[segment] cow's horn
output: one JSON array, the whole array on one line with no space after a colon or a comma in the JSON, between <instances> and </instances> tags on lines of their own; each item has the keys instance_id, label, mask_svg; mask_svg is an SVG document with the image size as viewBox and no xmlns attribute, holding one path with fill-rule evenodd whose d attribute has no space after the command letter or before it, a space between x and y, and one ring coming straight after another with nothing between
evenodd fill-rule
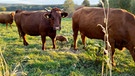
<instances>
[{"instance_id":1,"label":"cow's horn","mask_svg":"<svg viewBox=\"0 0 135 76\"><path fill-rule=\"evenodd\" d=\"M44 9L48 12L49 12L46 8Z\"/></svg>"},{"instance_id":2,"label":"cow's horn","mask_svg":"<svg viewBox=\"0 0 135 76\"><path fill-rule=\"evenodd\" d=\"M61 9L62 12L65 10Z\"/></svg>"}]
</instances>

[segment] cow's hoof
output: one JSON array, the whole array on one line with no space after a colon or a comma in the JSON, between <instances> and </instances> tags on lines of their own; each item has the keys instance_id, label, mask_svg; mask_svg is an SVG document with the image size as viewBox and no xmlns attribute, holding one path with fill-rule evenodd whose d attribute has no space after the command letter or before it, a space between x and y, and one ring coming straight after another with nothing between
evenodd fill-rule
<instances>
[{"instance_id":1,"label":"cow's hoof","mask_svg":"<svg viewBox=\"0 0 135 76\"><path fill-rule=\"evenodd\" d=\"M45 51L45 49L41 49L44 51Z\"/></svg>"},{"instance_id":2,"label":"cow's hoof","mask_svg":"<svg viewBox=\"0 0 135 76\"><path fill-rule=\"evenodd\" d=\"M42 48L43 51L45 51L45 48Z\"/></svg>"},{"instance_id":3,"label":"cow's hoof","mask_svg":"<svg viewBox=\"0 0 135 76\"><path fill-rule=\"evenodd\" d=\"M52 49L56 49L54 46Z\"/></svg>"},{"instance_id":4,"label":"cow's hoof","mask_svg":"<svg viewBox=\"0 0 135 76\"><path fill-rule=\"evenodd\" d=\"M26 42L23 44L26 46L30 45Z\"/></svg>"},{"instance_id":5,"label":"cow's hoof","mask_svg":"<svg viewBox=\"0 0 135 76\"><path fill-rule=\"evenodd\" d=\"M85 45L83 48L84 49L86 49Z\"/></svg>"},{"instance_id":6,"label":"cow's hoof","mask_svg":"<svg viewBox=\"0 0 135 76\"><path fill-rule=\"evenodd\" d=\"M78 51L78 49L74 49L74 51Z\"/></svg>"},{"instance_id":7,"label":"cow's hoof","mask_svg":"<svg viewBox=\"0 0 135 76\"><path fill-rule=\"evenodd\" d=\"M78 51L78 49L73 49L73 53L79 52Z\"/></svg>"},{"instance_id":8,"label":"cow's hoof","mask_svg":"<svg viewBox=\"0 0 135 76\"><path fill-rule=\"evenodd\" d=\"M86 50L86 46L83 46L83 49Z\"/></svg>"},{"instance_id":9,"label":"cow's hoof","mask_svg":"<svg viewBox=\"0 0 135 76\"><path fill-rule=\"evenodd\" d=\"M56 47L51 48L54 49L56 49Z\"/></svg>"}]
</instances>

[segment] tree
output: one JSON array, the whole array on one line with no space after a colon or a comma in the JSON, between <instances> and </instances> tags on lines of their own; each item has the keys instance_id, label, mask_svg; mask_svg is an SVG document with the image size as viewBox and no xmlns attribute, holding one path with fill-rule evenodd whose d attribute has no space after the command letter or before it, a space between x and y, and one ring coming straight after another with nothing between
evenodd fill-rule
<instances>
[{"instance_id":1,"label":"tree","mask_svg":"<svg viewBox=\"0 0 135 76\"><path fill-rule=\"evenodd\" d=\"M75 7L73 0L67 0L65 1L63 6L65 11L68 12L69 15L67 16L70 17L71 17L73 13L75 10L74 5Z\"/></svg>"},{"instance_id":2,"label":"tree","mask_svg":"<svg viewBox=\"0 0 135 76\"><path fill-rule=\"evenodd\" d=\"M135 14L135 0L133 0L131 1L131 5L130 9L133 14Z\"/></svg>"},{"instance_id":3,"label":"tree","mask_svg":"<svg viewBox=\"0 0 135 76\"><path fill-rule=\"evenodd\" d=\"M83 6L90 6L90 4L88 0L84 0L82 3Z\"/></svg>"},{"instance_id":4,"label":"tree","mask_svg":"<svg viewBox=\"0 0 135 76\"><path fill-rule=\"evenodd\" d=\"M119 8L119 0L109 0L109 6L112 8ZM126 0L124 0L124 1L125 1Z\"/></svg>"},{"instance_id":5,"label":"tree","mask_svg":"<svg viewBox=\"0 0 135 76\"><path fill-rule=\"evenodd\" d=\"M119 0L109 0L109 7L114 8L119 8ZM107 7L107 1L106 0L102 0L103 4L104 2L105 7ZM96 6L101 7L102 7L102 5L100 1L98 5Z\"/></svg>"},{"instance_id":6,"label":"tree","mask_svg":"<svg viewBox=\"0 0 135 76\"><path fill-rule=\"evenodd\" d=\"M102 3L100 1L99 4L96 6L100 7L103 7ZM107 1L103 0L102 1L105 5L106 7L106 2Z\"/></svg>"},{"instance_id":7,"label":"tree","mask_svg":"<svg viewBox=\"0 0 135 76\"><path fill-rule=\"evenodd\" d=\"M53 8L51 7L47 7L48 10L51 10Z\"/></svg>"},{"instance_id":8,"label":"tree","mask_svg":"<svg viewBox=\"0 0 135 76\"><path fill-rule=\"evenodd\" d=\"M7 10L6 7L2 7L1 6L0 11L6 11Z\"/></svg>"},{"instance_id":9,"label":"tree","mask_svg":"<svg viewBox=\"0 0 135 76\"><path fill-rule=\"evenodd\" d=\"M109 0L109 6L112 8L120 8L128 10L130 10L131 2L131 0ZM106 3L106 0L102 0L105 1Z\"/></svg>"},{"instance_id":10,"label":"tree","mask_svg":"<svg viewBox=\"0 0 135 76\"><path fill-rule=\"evenodd\" d=\"M97 5L98 7L102 7L102 5L100 1L99 2ZM104 3L104 0L101 1Z\"/></svg>"},{"instance_id":11,"label":"tree","mask_svg":"<svg viewBox=\"0 0 135 76\"><path fill-rule=\"evenodd\" d=\"M131 4L131 0L119 0L119 4L120 8L124 9L129 10L131 5L130 2Z\"/></svg>"}]
</instances>

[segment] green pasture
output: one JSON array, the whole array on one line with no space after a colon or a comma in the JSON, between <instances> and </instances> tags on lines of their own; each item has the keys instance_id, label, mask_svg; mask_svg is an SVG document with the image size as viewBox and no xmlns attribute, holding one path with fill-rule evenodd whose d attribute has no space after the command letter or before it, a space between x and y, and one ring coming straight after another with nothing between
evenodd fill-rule
<instances>
[{"instance_id":1,"label":"green pasture","mask_svg":"<svg viewBox=\"0 0 135 76\"><path fill-rule=\"evenodd\" d=\"M7 67L10 74L13 74L13 72L16 74L22 73L22 76L70 76L101 76L102 67L103 55L103 41L99 40L89 39L87 39L87 46L85 50L84 51L83 46L81 42L80 35L78 37L78 51L76 52L74 52L73 47L73 39L72 34L73 36L72 27L72 22L70 18L66 18L62 19L62 29L59 31L57 31L57 35L62 35L68 38L69 42L65 43L60 43L62 42L57 41L56 46L57 44L57 49L52 49L52 43L50 38L48 37L47 36L46 43L46 48L48 48L44 51L41 50L42 45L40 36L31 36L27 35L27 40L29 44L28 46L24 46L22 41L19 37L16 25L14 22L12 25L12 30L9 26L6 30L6 26L2 24L0 24L0 49L6 61L8 67ZM113 67L112 74L112 76L135 76L135 64L128 50L124 49L126 50L121 51L117 49L116 48L115 57L116 67ZM0 74L3 74L1 67L0 68Z\"/></svg>"}]
</instances>

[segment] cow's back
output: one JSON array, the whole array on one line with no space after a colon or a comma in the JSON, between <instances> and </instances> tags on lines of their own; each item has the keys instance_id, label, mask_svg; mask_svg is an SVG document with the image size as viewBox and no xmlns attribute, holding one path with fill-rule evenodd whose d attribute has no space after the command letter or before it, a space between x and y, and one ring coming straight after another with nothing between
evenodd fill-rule
<instances>
[{"instance_id":1,"label":"cow's back","mask_svg":"<svg viewBox=\"0 0 135 76\"><path fill-rule=\"evenodd\" d=\"M38 28L40 24L41 20L42 16L41 18L41 13L22 13L21 18L22 21L21 22L22 29L24 30L28 29L29 30L31 28L38 29Z\"/></svg>"},{"instance_id":2,"label":"cow's back","mask_svg":"<svg viewBox=\"0 0 135 76\"><path fill-rule=\"evenodd\" d=\"M20 13L18 13L16 14L15 19L17 25L23 32L28 34L34 36L40 35L40 32L44 32L46 27L46 30L49 25L49 21L44 17L45 13L46 12L32 12L24 11Z\"/></svg>"},{"instance_id":3,"label":"cow's back","mask_svg":"<svg viewBox=\"0 0 135 76\"><path fill-rule=\"evenodd\" d=\"M0 23L5 23L5 16L4 18L3 14L0 14Z\"/></svg>"},{"instance_id":4,"label":"cow's back","mask_svg":"<svg viewBox=\"0 0 135 76\"><path fill-rule=\"evenodd\" d=\"M12 23L13 21L13 17L9 14L2 13L1 15L0 13L0 23Z\"/></svg>"},{"instance_id":5,"label":"cow's back","mask_svg":"<svg viewBox=\"0 0 135 76\"><path fill-rule=\"evenodd\" d=\"M104 10L101 8L93 7L95 8L88 7L84 7L80 9L79 9L74 13L72 19L73 17L73 28L77 28L78 27L80 32L84 34L86 36L90 38L103 39L104 39L104 34L101 27L96 25L100 24L104 27L105 27L104 18L105 18L104 13ZM124 26L123 25L125 19L124 16L125 16L122 10L114 9L110 9L109 16L108 27L112 29L110 30L114 30L118 32L119 32L119 28L121 28L119 27L124 28L120 26ZM107 11L107 10L105 11L106 13Z\"/></svg>"}]
</instances>

